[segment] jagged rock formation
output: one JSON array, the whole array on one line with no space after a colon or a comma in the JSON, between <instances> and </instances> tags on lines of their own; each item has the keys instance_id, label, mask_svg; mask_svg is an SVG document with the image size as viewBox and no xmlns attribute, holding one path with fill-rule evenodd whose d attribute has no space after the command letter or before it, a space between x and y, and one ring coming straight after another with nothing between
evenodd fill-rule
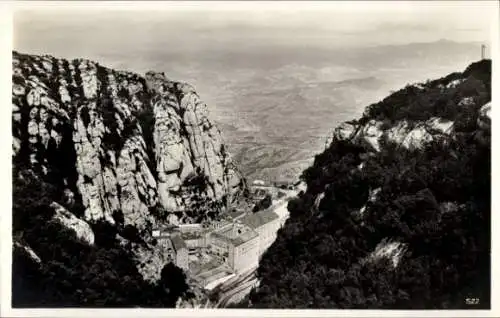
<instances>
[{"instance_id":1,"label":"jagged rock formation","mask_svg":"<svg viewBox=\"0 0 500 318\"><path fill-rule=\"evenodd\" d=\"M164 74L149 72L144 78L134 73L111 70L91 61L80 59L70 61L49 56L27 55L13 52L12 120L13 124L13 162L27 167L56 186L63 195L68 204L77 206L69 211L56 203L57 219L64 225L75 230L80 237L89 244L93 244L93 236L87 223L105 222L117 226L134 226L144 237L145 244L134 247L144 278L157 279L165 260L149 245L152 241L148 234L152 227L168 222L185 223L196 222L216 216L226 205L237 199L246 186L244 180L234 165L221 139L220 132L209 118L207 106L202 102L192 86L167 79Z\"/></svg>"},{"instance_id":2,"label":"jagged rock formation","mask_svg":"<svg viewBox=\"0 0 500 318\"><path fill-rule=\"evenodd\" d=\"M186 84L168 81L163 74L148 73L145 79L131 73L119 72L105 68L94 62L83 60L68 61L47 56L35 56L13 53L13 109L14 133L13 152L15 157L21 153L30 159L31 164L38 166L45 175L53 168L48 158L52 152L57 152L64 143L72 143L76 156L75 164L77 172L75 185L82 197L86 220L105 220L113 224L113 212L121 209L127 224L142 226L149 209L158 203L168 214L185 211L198 200L184 184L192 176L201 176L206 182L204 196L213 201L229 200L243 188L242 179L233 165L222 143L219 131L208 118L207 107L199 98L193 88ZM188 222L194 215L178 214L179 218ZM150 128L153 133L142 131ZM144 118L148 112L151 118Z\"/></svg>"},{"instance_id":3,"label":"jagged rock formation","mask_svg":"<svg viewBox=\"0 0 500 318\"><path fill-rule=\"evenodd\" d=\"M486 63L478 62L470 66L462 73L453 73L441 79L410 85L379 102L367 107L361 119L342 123L335 129L333 137L338 140L346 140L367 145L376 151L380 151L380 140L394 142L406 148L420 148L425 143L445 135L452 135L456 130L453 123L461 116L469 115L463 111L481 106L479 120L487 126L490 107L488 91L491 85L488 81L483 81L485 76L489 75L491 71L484 70ZM475 87L480 87L482 91L478 93L474 92Z\"/></svg>"},{"instance_id":4,"label":"jagged rock formation","mask_svg":"<svg viewBox=\"0 0 500 318\"><path fill-rule=\"evenodd\" d=\"M392 262L392 266L395 268L397 267L403 254L405 253L405 248L406 248L405 244L401 244L400 242L392 242L384 238L376 247L374 251L364 260L367 262L377 262L384 258L388 259Z\"/></svg>"},{"instance_id":5,"label":"jagged rock formation","mask_svg":"<svg viewBox=\"0 0 500 318\"><path fill-rule=\"evenodd\" d=\"M367 124L361 125L363 126L350 123L344 123L334 130L334 137L341 139L353 139L359 142L364 142L371 146L374 150L379 151L380 149L379 139L384 138L397 143L407 148L417 148L421 147L423 143L427 142L433 139L435 135L451 133L453 122L439 118L433 118L413 125L403 120L391 127L385 127L383 122L375 120L370 120Z\"/></svg>"},{"instance_id":6,"label":"jagged rock formation","mask_svg":"<svg viewBox=\"0 0 500 318\"><path fill-rule=\"evenodd\" d=\"M91 228L87 223L80 219L76 217L62 206L55 202L54 201L51 205L55 212L54 219L67 228L74 230L78 238L90 245L94 244L94 234Z\"/></svg>"}]
</instances>

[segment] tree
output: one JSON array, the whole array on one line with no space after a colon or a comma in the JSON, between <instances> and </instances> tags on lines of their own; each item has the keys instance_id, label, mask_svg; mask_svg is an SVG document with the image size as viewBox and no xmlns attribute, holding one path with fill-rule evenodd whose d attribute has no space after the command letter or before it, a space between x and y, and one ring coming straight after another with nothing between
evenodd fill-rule
<instances>
[{"instance_id":1,"label":"tree","mask_svg":"<svg viewBox=\"0 0 500 318\"><path fill-rule=\"evenodd\" d=\"M173 302L173 306L175 306L175 301L180 297L185 296L189 289L189 287L186 282L186 276L182 269L178 267L171 263L167 263L163 268L161 272L161 279L159 282L159 288L166 290L169 297Z\"/></svg>"},{"instance_id":2,"label":"tree","mask_svg":"<svg viewBox=\"0 0 500 318\"><path fill-rule=\"evenodd\" d=\"M268 208L272 205L272 195L270 194L266 194L266 196L258 202L255 205L252 210L254 212L256 212L267 209Z\"/></svg>"}]
</instances>

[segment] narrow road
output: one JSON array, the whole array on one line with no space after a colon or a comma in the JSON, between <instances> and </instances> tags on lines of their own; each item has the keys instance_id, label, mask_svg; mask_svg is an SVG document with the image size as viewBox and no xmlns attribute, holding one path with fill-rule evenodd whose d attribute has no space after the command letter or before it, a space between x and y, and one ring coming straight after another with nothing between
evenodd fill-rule
<instances>
[{"instance_id":1,"label":"narrow road","mask_svg":"<svg viewBox=\"0 0 500 318\"><path fill-rule=\"evenodd\" d=\"M226 294L219 302L216 306L216 308L224 308L228 305L232 303L236 303L242 300L245 296L249 294L257 282L257 279L253 279L250 281L246 282L235 289L231 291L231 293Z\"/></svg>"},{"instance_id":2,"label":"narrow road","mask_svg":"<svg viewBox=\"0 0 500 318\"><path fill-rule=\"evenodd\" d=\"M225 282L215 288L214 289L211 293L213 295L217 295L219 296L229 292L234 289L236 288L243 283L253 278L255 278L255 272L256 268L245 273L240 274L240 275Z\"/></svg>"},{"instance_id":3,"label":"narrow road","mask_svg":"<svg viewBox=\"0 0 500 318\"><path fill-rule=\"evenodd\" d=\"M240 299L247 295L255 285L257 283L257 279L254 275L249 276L238 284L227 290L219 296L219 300L217 304L216 303L216 308L222 308L226 307L230 303L235 301L233 300L239 301L235 297Z\"/></svg>"}]
</instances>

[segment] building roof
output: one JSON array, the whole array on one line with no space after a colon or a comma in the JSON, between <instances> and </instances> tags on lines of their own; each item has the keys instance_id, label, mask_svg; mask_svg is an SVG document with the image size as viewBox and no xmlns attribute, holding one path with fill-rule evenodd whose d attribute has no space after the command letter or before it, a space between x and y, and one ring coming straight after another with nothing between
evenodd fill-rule
<instances>
[{"instance_id":1,"label":"building roof","mask_svg":"<svg viewBox=\"0 0 500 318\"><path fill-rule=\"evenodd\" d=\"M274 182L274 185L293 185L293 182L284 180L278 180Z\"/></svg>"},{"instance_id":2,"label":"building roof","mask_svg":"<svg viewBox=\"0 0 500 318\"><path fill-rule=\"evenodd\" d=\"M223 220L219 221L215 221L211 223L211 227L214 229L219 230L226 228L229 226L231 226L233 224L232 221L226 220Z\"/></svg>"},{"instance_id":3,"label":"building roof","mask_svg":"<svg viewBox=\"0 0 500 318\"><path fill-rule=\"evenodd\" d=\"M236 224L232 224L234 225L229 228L225 228L224 230L213 232L212 235L216 237L220 238L228 242L234 246L238 246L258 236L258 233L252 229L248 227L242 227L242 232L238 234L235 230Z\"/></svg>"},{"instance_id":4,"label":"building roof","mask_svg":"<svg viewBox=\"0 0 500 318\"><path fill-rule=\"evenodd\" d=\"M198 233L186 232L181 234L181 237L184 241L189 240L196 240L204 238L203 233Z\"/></svg>"},{"instance_id":5,"label":"building roof","mask_svg":"<svg viewBox=\"0 0 500 318\"><path fill-rule=\"evenodd\" d=\"M249 214L243 217L241 220L244 224L248 225L251 229L256 229L279 218L278 214L270 210L264 210L255 213Z\"/></svg>"},{"instance_id":6,"label":"building roof","mask_svg":"<svg viewBox=\"0 0 500 318\"><path fill-rule=\"evenodd\" d=\"M179 236L181 235L172 235L170 239L171 239L173 246L176 251L178 251L183 248L185 249L187 248L185 243L183 239Z\"/></svg>"},{"instance_id":7,"label":"building roof","mask_svg":"<svg viewBox=\"0 0 500 318\"><path fill-rule=\"evenodd\" d=\"M237 219L243 216L246 212L242 210L235 210L237 211L233 211L229 213L229 216L233 219Z\"/></svg>"},{"instance_id":8,"label":"building roof","mask_svg":"<svg viewBox=\"0 0 500 318\"><path fill-rule=\"evenodd\" d=\"M192 268L192 272L196 277L200 274L208 272L221 266L222 263L217 259L212 259L205 263L197 262L191 262L190 267Z\"/></svg>"},{"instance_id":9,"label":"building roof","mask_svg":"<svg viewBox=\"0 0 500 318\"><path fill-rule=\"evenodd\" d=\"M167 238L169 239L159 241L162 243L160 243L163 249L167 251L172 250L174 250L174 247L172 242L170 238Z\"/></svg>"},{"instance_id":10,"label":"building roof","mask_svg":"<svg viewBox=\"0 0 500 318\"><path fill-rule=\"evenodd\" d=\"M265 181L261 180L254 180L252 183L252 184L257 185L264 185L266 184Z\"/></svg>"},{"instance_id":11,"label":"building roof","mask_svg":"<svg viewBox=\"0 0 500 318\"><path fill-rule=\"evenodd\" d=\"M160 226L155 229L166 231L172 231L180 229L178 225L170 224L167 224Z\"/></svg>"},{"instance_id":12,"label":"building roof","mask_svg":"<svg viewBox=\"0 0 500 318\"><path fill-rule=\"evenodd\" d=\"M252 230L245 232L238 236L232 239L234 246L238 246L253 239L258 236L258 233Z\"/></svg>"},{"instance_id":13,"label":"building roof","mask_svg":"<svg viewBox=\"0 0 500 318\"><path fill-rule=\"evenodd\" d=\"M195 223L193 224L182 224L178 226L178 229L181 231L194 231L198 230L198 231L203 229L203 225L200 223Z\"/></svg>"},{"instance_id":14,"label":"building roof","mask_svg":"<svg viewBox=\"0 0 500 318\"><path fill-rule=\"evenodd\" d=\"M167 226L160 227L153 229L151 235L156 238L164 238L172 236L170 235L179 231L179 228L173 225L165 225Z\"/></svg>"}]
</instances>

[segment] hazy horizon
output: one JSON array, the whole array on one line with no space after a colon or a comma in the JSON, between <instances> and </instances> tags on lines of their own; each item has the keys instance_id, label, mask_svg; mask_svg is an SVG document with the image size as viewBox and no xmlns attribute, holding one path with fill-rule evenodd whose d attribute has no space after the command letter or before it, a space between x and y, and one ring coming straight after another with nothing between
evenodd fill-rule
<instances>
[{"instance_id":1,"label":"hazy horizon","mask_svg":"<svg viewBox=\"0 0 500 318\"><path fill-rule=\"evenodd\" d=\"M343 2L331 3L313 2L309 3L295 2L289 4L278 2L236 3L213 4L209 2L165 3L137 5L77 5L68 4L55 6L30 4L28 8L22 7L14 13L14 49L24 53L39 54L49 54L68 59L85 58L98 61L109 67L142 73L151 70L171 72L181 80L190 74L177 74L176 70L146 61L152 54L164 56L164 64L168 65L171 59L181 63L224 63L228 58L246 68L268 67L277 60L285 60L282 64L288 64L310 56L308 63L317 63L324 59L323 55L350 55L349 50L380 46L401 45L416 43L432 43L443 39L456 42L480 42L489 45L491 34L491 2L423 2L373 3L356 2L360 5ZM258 60L256 64L251 59Z\"/></svg>"},{"instance_id":2,"label":"hazy horizon","mask_svg":"<svg viewBox=\"0 0 500 318\"><path fill-rule=\"evenodd\" d=\"M424 80L463 70L468 64L480 58L480 43L490 44L492 16L491 2L423 2L377 3L359 2L227 3L215 5L209 2L154 4L127 3L122 10L112 10L97 3L75 7L68 3L59 7L45 6L20 10L14 16L14 49L22 53L52 55L63 58L87 58L107 67L141 73L151 70L163 72L171 79L188 82L194 86L220 128L236 160L247 175L284 175L283 169L298 173L321 148L325 141L318 136L325 136L340 122L357 117L366 106L406 83Z\"/></svg>"}]
</instances>

